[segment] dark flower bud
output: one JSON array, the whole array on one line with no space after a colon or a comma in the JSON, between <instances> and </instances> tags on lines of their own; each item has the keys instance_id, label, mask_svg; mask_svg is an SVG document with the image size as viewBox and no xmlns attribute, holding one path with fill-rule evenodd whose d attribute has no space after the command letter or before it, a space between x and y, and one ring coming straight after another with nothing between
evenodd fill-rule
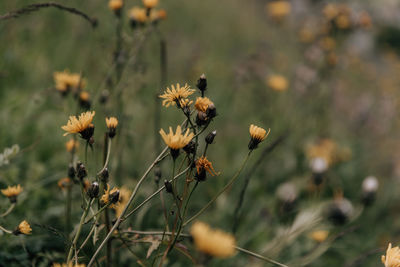
<instances>
[{"instance_id":1,"label":"dark flower bud","mask_svg":"<svg viewBox=\"0 0 400 267\"><path fill-rule=\"evenodd\" d=\"M90 198L97 198L99 193L99 184L97 182L93 182L89 188L88 187L87 193Z\"/></svg>"},{"instance_id":2,"label":"dark flower bud","mask_svg":"<svg viewBox=\"0 0 400 267\"><path fill-rule=\"evenodd\" d=\"M217 114L215 105L214 104L210 104L207 109L206 112L207 117L210 119L214 118Z\"/></svg>"},{"instance_id":3,"label":"dark flower bud","mask_svg":"<svg viewBox=\"0 0 400 267\"><path fill-rule=\"evenodd\" d=\"M166 191L166 192L171 193L173 192L172 184L167 180L165 180L164 183Z\"/></svg>"},{"instance_id":4,"label":"dark flower bud","mask_svg":"<svg viewBox=\"0 0 400 267\"><path fill-rule=\"evenodd\" d=\"M206 176L206 170L204 168L200 168L198 172L195 173L195 179L200 182L203 181L205 181L207 177Z\"/></svg>"},{"instance_id":5,"label":"dark flower bud","mask_svg":"<svg viewBox=\"0 0 400 267\"><path fill-rule=\"evenodd\" d=\"M205 125L207 122L207 114L203 112L199 111L197 114L196 119L196 124L199 126Z\"/></svg>"},{"instance_id":6,"label":"dark flower bud","mask_svg":"<svg viewBox=\"0 0 400 267\"><path fill-rule=\"evenodd\" d=\"M195 152L196 146L195 142L193 140L191 141L184 147L183 148L184 151L189 154L193 154Z\"/></svg>"},{"instance_id":7,"label":"dark flower bud","mask_svg":"<svg viewBox=\"0 0 400 267\"><path fill-rule=\"evenodd\" d=\"M352 215L354 210L352 205L351 202L344 198L343 199L339 199L332 202L328 207L328 217L334 224L338 225L342 225L348 221Z\"/></svg>"},{"instance_id":8,"label":"dark flower bud","mask_svg":"<svg viewBox=\"0 0 400 267\"><path fill-rule=\"evenodd\" d=\"M68 168L68 176L70 179L74 179L75 177L75 169L71 163Z\"/></svg>"},{"instance_id":9,"label":"dark flower bud","mask_svg":"<svg viewBox=\"0 0 400 267\"><path fill-rule=\"evenodd\" d=\"M196 85L199 90L203 92L202 93L207 89L207 80L205 75L203 73L198 80Z\"/></svg>"},{"instance_id":10,"label":"dark flower bud","mask_svg":"<svg viewBox=\"0 0 400 267\"><path fill-rule=\"evenodd\" d=\"M121 191L117 190L116 191L110 194L109 199L110 197L110 202L113 203L117 203L119 200L120 192Z\"/></svg>"},{"instance_id":11,"label":"dark flower bud","mask_svg":"<svg viewBox=\"0 0 400 267\"><path fill-rule=\"evenodd\" d=\"M87 176L87 172L86 168L82 162L78 162L77 165L76 169L77 175L78 178L82 180L83 178Z\"/></svg>"},{"instance_id":12,"label":"dark flower bud","mask_svg":"<svg viewBox=\"0 0 400 267\"><path fill-rule=\"evenodd\" d=\"M103 182L107 183L109 178L109 173L108 168L104 168L102 172L100 173L100 177L102 181Z\"/></svg>"},{"instance_id":13,"label":"dark flower bud","mask_svg":"<svg viewBox=\"0 0 400 267\"><path fill-rule=\"evenodd\" d=\"M205 140L207 144L212 144L217 133L217 131L215 130L211 132L205 137Z\"/></svg>"}]
</instances>

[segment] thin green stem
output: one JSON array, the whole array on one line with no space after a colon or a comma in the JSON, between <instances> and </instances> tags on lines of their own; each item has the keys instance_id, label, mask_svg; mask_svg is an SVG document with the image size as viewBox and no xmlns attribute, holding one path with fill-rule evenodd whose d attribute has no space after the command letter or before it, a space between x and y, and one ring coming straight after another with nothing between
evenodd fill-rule
<instances>
[{"instance_id":1,"label":"thin green stem","mask_svg":"<svg viewBox=\"0 0 400 267\"><path fill-rule=\"evenodd\" d=\"M106 136L107 140L107 152L105 158L104 164L102 169L97 173L97 175L101 175L102 172L107 168L109 161L111 149L111 139L107 137Z\"/></svg>"},{"instance_id":2,"label":"thin green stem","mask_svg":"<svg viewBox=\"0 0 400 267\"><path fill-rule=\"evenodd\" d=\"M94 214L89 217L89 219L88 219L83 223L85 224L89 223L89 222L104 210L110 206L111 204L112 203L107 203L106 205L102 207Z\"/></svg>"},{"instance_id":3,"label":"thin green stem","mask_svg":"<svg viewBox=\"0 0 400 267\"><path fill-rule=\"evenodd\" d=\"M272 264L274 264L278 266L284 267L288 267L287 265L283 264L271 259L258 254L253 252L237 246L235 246L235 249L239 251L247 254L256 258L263 260Z\"/></svg>"},{"instance_id":4,"label":"thin green stem","mask_svg":"<svg viewBox=\"0 0 400 267\"><path fill-rule=\"evenodd\" d=\"M1 226L0 225L0 230L6 233L11 234L12 234L12 231L8 230Z\"/></svg>"},{"instance_id":5,"label":"thin green stem","mask_svg":"<svg viewBox=\"0 0 400 267\"><path fill-rule=\"evenodd\" d=\"M0 217L3 217L1 218L5 217L12 212L12 211L16 205L16 203L11 203L10 207L7 209L7 211L0 215Z\"/></svg>"},{"instance_id":6,"label":"thin green stem","mask_svg":"<svg viewBox=\"0 0 400 267\"><path fill-rule=\"evenodd\" d=\"M192 217L189 219L184 223L183 222L183 226L185 226L191 222L199 216L208 208L214 203L216 199L228 189L236 180L243 169L248 160L252 150L250 150L242 164L240 168L227 184L212 198L201 210Z\"/></svg>"}]
</instances>

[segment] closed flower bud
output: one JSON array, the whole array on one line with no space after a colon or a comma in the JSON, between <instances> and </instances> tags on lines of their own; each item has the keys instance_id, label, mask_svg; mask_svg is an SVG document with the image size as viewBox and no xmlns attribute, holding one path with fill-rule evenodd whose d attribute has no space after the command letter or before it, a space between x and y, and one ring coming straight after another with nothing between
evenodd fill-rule
<instances>
[{"instance_id":1,"label":"closed flower bud","mask_svg":"<svg viewBox=\"0 0 400 267\"><path fill-rule=\"evenodd\" d=\"M104 168L104 170L100 173L100 177L103 182L107 183L109 178L109 173L108 168Z\"/></svg>"},{"instance_id":2,"label":"closed flower bud","mask_svg":"<svg viewBox=\"0 0 400 267\"><path fill-rule=\"evenodd\" d=\"M93 182L89 188L88 187L87 193L90 198L97 198L99 193L99 184L97 182Z\"/></svg>"},{"instance_id":3,"label":"closed flower bud","mask_svg":"<svg viewBox=\"0 0 400 267\"><path fill-rule=\"evenodd\" d=\"M378 189L379 185L377 178L373 176L369 176L365 178L362 184L362 202L367 206L371 205L375 200L376 196L376 193Z\"/></svg>"},{"instance_id":4,"label":"closed flower bud","mask_svg":"<svg viewBox=\"0 0 400 267\"><path fill-rule=\"evenodd\" d=\"M217 133L217 131L215 130L211 132L205 137L205 140L207 144L212 144Z\"/></svg>"},{"instance_id":5,"label":"closed flower bud","mask_svg":"<svg viewBox=\"0 0 400 267\"><path fill-rule=\"evenodd\" d=\"M167 180L165 180L164 183L166 191L166 192L171 193L173 192L172 184Z\"/></svg>"},{"instance_id":6,"label":"closed flower bud","mask_svg":"<svg viewBox=\"0 0 400 267\"><path fill-rule=\"evenodd\" d=\"M207 80L205 74L202 74L198 80L196 85L197 87L202 93L202 95L207 88Z\"/></svg>"},{"instance_id":7,"label":"closed flower bud","mask_svg":"<svg viewBox=\"0 0 400 267\"><path fill-rule=\"evenodd\" d=\"M354 210L352 203L348 200L344 198L340 198L342 199L336 199L329 205L328 212L328 217L333 223L337 225L341 225L347 222L353 214Z\"/></svg>"},{"instance_id":8,"label":"closed flower bud","mask_svg":"<svg viewBox=\"0 0 400 267\"><path fill-rule=\"evenodd\" d=\"M72 179L76 178L75 177L75 169L71 163L68 168L68 177Z\"/></svg>"},{"instance_id":9,"label":"closed flower bud","mask_svg":"<svg viewBox=\"0 0 400 267\"><path fill-rule=\"evenodd\" d=\"M207 114L203 112L199 111L197 114L196 119L196 124L199 126L205 125L207 122Z\"/></svg>"},{"instance_id":10,"label":"closed flower bud","mask_svg":"<svg viewBox=\"0 0 400 267\"><path fill-rule=\"evenodd\" d=\"M77 175L78 178L82 180L83 178L87 176L87 172L86 168L82 162L78 162L77 165L76 169Z\"/></svg>"},{"instance_id":11,"label":"closed flower bud","mask_svg":"<svg viewBox=\"0 0 400 267\"><path fill-rule=\"evenodd\" d=\"M110 197L110 202L113 203L117 203L119 201L120 191L118 190L116 190L112 193L111 193L109 197Z\"/></svg>"},{"instance_id":12,"label":"closed flower bud","mask_svg":"<svg viewBox=\"0 0 400 267\"><path fill-rule=\"evenodd\" d=\"M206 111L206 114L209 119L210 119L214 118L217 114L215 105L213 103L209 105Z\"/></svg>"}]
</instances>

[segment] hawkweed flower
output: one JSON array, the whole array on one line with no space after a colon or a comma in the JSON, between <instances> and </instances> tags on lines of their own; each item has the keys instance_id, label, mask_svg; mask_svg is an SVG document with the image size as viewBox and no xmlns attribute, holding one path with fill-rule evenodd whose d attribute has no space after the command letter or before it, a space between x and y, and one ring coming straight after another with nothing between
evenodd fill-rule
<instances>
[{"instance_id":1,"label":"hawkweed flower","mask_svg":"<svg viewBox=\"0 0 400 267\"><path fill-rule=\"evenodd\" d=\"M198 250L203 252L209 255L219 258L227 258L233 256L235 253L235 248L236 242L234 236L228 233L226 233L220 230L215 230L211 228L206 224L202 222L195 222L190 229L190 233L193 238L195 246Z\"/></svg>"},{"instance_id":2,"label":"hawkweed flower","mask_svg":"<svg viewBox=\"0 0 400 267\"><path fill-rule=\"evenodd\" d=\"M381 258L382 263L386 266L384 267L399 267L400 265L400 248L397 246L392 248L392 245L393 244L389 243L386 253L386 255L382 255Z\"/></svg>"},{"instance_id":3,"label":"hawkweed flower","mask_svg":"<svg viewBox=\"0 0 400 267\"><path fill-rule=\"evenodd\" d=\"M207 172L213 176L218 175L220 175L214 169L211 162L204 156L201 156L196 162L196 167L197 173L196 171L195 178L199 181L205 181L206 179L206 172Z\"/></svg>"},{"instance_id":4,"label":"hawkweed flower","mask_svg":"<svg viewBox=\"0 0 400 267\"><path fill-rule=\"evenodd\" d=\"M329 235L329 231L325 230L318 230L316 231L312 231L314 232L310 233L309 238L319 243L321 243L325 241Z\"/></svg>"},{"instance_id":5,"label":"hawkweed flower","mask_svg":"<svg viewBox=\"0 0 400 267\"><path fill-rule=\"evenodd\" d=\"M251 124L249 130L251 138L249 143L248 146L249 149L252 150L258 147L258 144L264 140L265 139L266 139L270 132L270 128L267 133L266 130L260 127Z\"/></svg>"},{"instance_id":6,"label":"hawkweed flower","mask_svg":"<svg viewBox=\"0 0 400 267\"><path fill-rule=\"evenodd\" d=\"M9 199L11 203L15 203L17 202L17 198L19 194L23 191L23 189L19 184L16 186L9 186L5 189L3 189L2 188L1 193Z\"/></svg>"},{"instance_id":7,"label":"hawkweed flower","mask_svg":"<svg viewBox=\"0 0 400 267\"><path fill-rule=\"evenodd\" d=\"M154 8L154 7L158 5L159 0L143 0L143 5L148 9Z\"/></svg>"},{"instance_id":8,"label":"hawkweed flower","mask_svg":"<svg viewBox=\"0 0 400 267\"><path fill-rule=\"evenodd\" d=\"M111 139L112 138L114 137L116 133L116 129L118 125L118 119L114 117L109 117L111 118L106 118L106 123L108 130L108 135Z\"/></svg>"},{"instance_id":9,"label":"hawkweed flower","mask_svg":"<svg viewBox=\"0 0 400 267\"><path fill-rule=\"evenodd\" d=\"M71 73L70 74L68 70L66 70L62 72L54 72L53 75L54 80L56 89L64 95L65 95L72 89L83 89L86 85L86 80L81 78L81 74L75 73Z\"/></svg>"},{"instance_id":10,"label":"hawkweed flower","mask_svg":"<svg viewBox=\"0 0 400 267\"><path fill-rule=\"evenodd\" d=\"M268 87L276 91L286 91L288 88L288 82L286 78L284 76L280 75L272 75L268 77L266 82L267 82Z\"/></svg>"},{"instance_id":11,"label":"hawkweed flower","mask_svg":"<svg viewBox=\"0 0 400 267\"><path fill-rule=\"evenodd\" d=\"M199 97L196 99L195 106L196 110L199 111L206 113L206 112L210 105L213 105L213 103L209 98L205 97Z\"/></svg>"},{"instance_id":12,"label":"hawkweed flower","mask_svg":"<svg viewBox=\"0 0 400 267\"><path fill-rule=\"evenodd\" d=\"M150 21L154 23L156 23L161 20L163 20L167 18L167 12L163 9L158 10L152 9L150 12Z\"/></svg>"},{"instance_id":13,"label":"hawkweed flower","mask_svg":"<svg viewBox=\"0 0 400 267\"><path fill-rule=\"evenodd\" d=\"M277 21L279 21L286 17L286 16L290 14L291 10L291 5L288 1L278 0L276 1L272 1L267 3L266 7L266 11L269 16L273 19Z\"/></svg>"},{"instance_id":14,"label":"hawkweed flower","mask_svg":"<svg viewBox=\"0 0 400 267\"><path fill-rule=\"evenodd\" d=\"M115 14L115 15L120 16L120 11L123 6L123 1L121 0L110 0L108 4L108 5L111 11L112 10Z\"/></svg>"},{"instance_id":15,"label":"hawkweed flower","mask_svg":"<svg viewBox=\"0 0 400 267\"><path fill-rule=\"evenodd\" d=\"M182 88L178 82L176 85L177 86L171 85L171 90L169 87L163 92L165 93L159 96L159 97L164 99L162 103L163 106L168 107L172 104L172 106L176 104L178 108L181 108L185 104L187 97L193 94L195 90L190 88L186 83Z\"/></svg>"},{"instance_id":16,"label":"hawkweed flower","mask_svg":"<svg viewBox=\"0 0 400 267\"><path fill-rule=\"evenodd\" d=\"M69 134L79 133L83 139L87 140L89 143L93 143L92 137L94 132L94 126L92 123L93 118L95 114L95 111L89 112L91 111L86 111L88 112L81 113L78 118L75 116L70 116L67 125L62 126L61 128L65 131L64 136L68 135Z\"/></svg>"},{"instance_id":17,"label":"hawkweed flower","mask_svg":"<svg viewBox=\"0 0 400 267\"><path fill-rule=\"evenodd\" d=\"M116 216L119 217L126 206L128 204L129 198L132 192L124 186L119 190L119 203L116 205L114 205L115 213L116 211Z\"/></svg>"},{"instance_id":18,"label":"hawkweed flower","mask_svg":"<svg viewBox=\"0 0 400 267\"><path fill-rule=\"evenodd\" d=\"M115 204L119 201L119 197L120 193L119 189L117 188L116 187L110 190L110 188L109 184L107 184L107 188L104 190L104 194L102 195L101 200L102 204L105 205L110 204L109 208L115 208L116 205Z\"/></svg>"},{"instance_id":19,"label":"hawkweed flower","mask_svg":"<svg viewBox=\"0 0 400 267\"><path fill-rule=\"evenodd\" d=\"M58 187L63 190L64 190L72 186L72 180L68 177L63 177L65 178L61 178L57 183Z\"/></svg>"},{"instance_id":20,"label":"hawkweed flower","mask_svg":"<svg viewBox=\"0 0 400 267\"><path fill-rule=\"evenodd\" d=\"M146 9L137 7L133 7L133 8L129 10L129 16L131 27L134 28L138 25L141 26L143 26L147 20Z\"/></svg>"},{"instance_id":21,"label":"hawkweed flower","mask_svg":"<svg viewBox=\"0 0 400 267\"><path fill-rule=\"evenodd\" d=\"M178 125L175 134L173 132L172 127L169 127L169 132L167 135L163 129L161 129L159 133L162 137L166 145L170 148L171 154L174 160L176 159L179 154L179 149L180 149L186 146L191 140L194 136L194 134L187 129L185 133L186 134L182 134L182 130L180 125Z\"/></svg>"},{"instance_id":22,"label":"hawkweed flower","mask_svg":"<svg viewBox=\"0 0 400 267\"><path fill-rule=\"evenodd\" d=\"M17 235L22 234L27 235L31 234L32 230L29 224L25 219L24 221L22 221L14 231L13 234Z\"/></svg>"},{"instance_id":23,"label":"hawkweed flower","mask_svg":"<svg viewBox=\"0 0 400 267\"><path fill-rule=\"evenodd\" d=\"M79 95L79 102L80 106L84 109L90 109L91 106L90 95L87 91L81 91Z\"/></svg>"},{"instance_id":24,"label":"hawkweed flower","mask_svg":"<svg viewBox=\"0 0 400 267\"><path fill-rule=\"evenodd\" d=\"M67 151L68 152L72 152L77 150L79 146L79 142L73 139L71 139L65 143L65 147Z\"/></svg>"}]
</instances>

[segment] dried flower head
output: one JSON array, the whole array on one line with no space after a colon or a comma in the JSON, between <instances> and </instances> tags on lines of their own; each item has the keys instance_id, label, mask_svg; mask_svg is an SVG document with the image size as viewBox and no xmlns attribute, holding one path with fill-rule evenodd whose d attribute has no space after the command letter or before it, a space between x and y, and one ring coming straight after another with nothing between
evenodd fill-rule
<instances>
[{"instance_id":1,"label":"dried flower head","mask_svg":"<svg viewBox=\"0 0 400 267\"><path fill-rule=\"evenodd\" d=\"M18 195L23 191L23 189L19 184L16 186L8 186L7 189L2 189L1 192L4 196L8 197L11 203L15 203L17 200Z\"/></svg>"},{"instance_id":2,"label":"dried flower head","mask_svg":"<svg viewBox=\"0 0 400 267\"><path fill-rule=\"evenodd\" d=\"M212 176L219 175L214 169L211 162L204 156L201 156L196 162L196 170L197 168L196 178L200 181L204 181L206 178L206 172L210 173Z\"/></svg>"},{"instance_id":3,"label":"dried flower head","mask_svg":"<svg viewBox=\"0 0 400 267\"><path fill-rule=\"evenodd\" d=\"M67 125L62 126L61 128L67 132L63 134L65 136L69 134L78 133L80 134L82 138L88 140L92 137L94 129L94 125L92 123L93 118L95 114L95 111L90 112L90 111L82 113L81 113L78 118L75 116L70 116Z\"/></svg>"},{"instance_id":4,"label":"dried flower head","mask_svg":"<svg viewBox=\"0 0 400 267\"><path fill-rule=\"evenodd\" d=\"M316 230L318 231L314 231L309 235L309 239L310 238L315 241L319 243L320 243L324 242L327 238L329 234L329 231L325 230Z\"/></svg>"},{"instance_id":5,"label":"dried flower head","mask_svg":"<svg viewBox=\"0 0 400 267\"><path fill-rule=\"evenodd\" d=\"M194 93L195 90L190 88L186 83L182 88L178 82L175 89L175 85L171 85L171 89L168 87L166 91L163 92L165 93L159 96L159 97L164 99L162 103L163 106L169 107L171 105L175 105L176 103L178 107L182 107L183 106L185 102L187 97Z\"/></svg>"},{"instance_id":6,"label":"dried flower head","mask_svg":"<svg viewBox=\"0 0 400 267\"><path fill-rule=\"evenodd\" d=\"M119 197L119 202L118 204L114 206L114 208L116 212L116 216L119 217L122 212L125 208L128 203L129 198L132 192L127 188L124 185L122 188L121 186Z\"/></svg>"},{"instance_id":7,"label":"dried flower head","mask_svg":"<svg viewBox=\"0 0 400 267\"><path fill-rule=\"evenodd\" d=\"M384 255L381 256L382 263L386 266L384 267L400 267L400 249L398 246L392 248L392 244L390 242L389 244L386 252L386 256Z\"/></svg>"},{"instance_id":8,"label":"dried flower head","mask_svg":"<svg viewBox=\"0 0 400 267\"><path fill-rule=\"evenodd\" d=\"M116 133L116 129L118 125L118 119L115 117L105 118L106 122L106 124L109 131L108 134L110 138L112 138L114 137Z\"/></svg>"},{"instance_id":9,"label":"dried flower head","mask_svg":"<svg viewBox=\"0 0 400 267\"><path fill-rule=\"evenodd\" d=\"M196 110L200 111L205 113L210 105L213 105L213 103L209 98L205 97L199 97L196 99L195 106Z\"/></svg>"},{"instance_id":10,"label":"dried flower head","mask_svg":"<svg viewBox=\"0 0 400 267\"><path fill-rule=\"evenodd\" d=\"M258 144L264 140L269 135L270 131L270 129L269 128L268 132L264 129L255 125L251 124L249 130L251 138L251 139L248 146L250 150L257 148Z\"/></svg>"},{"instance_id":11,"label":"dried flower head","mask_svg":"<svg viewBox=\"0 0 400 267\"><path fill-rule=\"evenodd\" d=\"M206 224L202 222L195 222L190 229L190 233L194 240L195 245L197 249L212 256L220 258L227 258L233 256L235 253L235 246L236 242L234 236L230 234L224 232L220 230L216 230L212 229Z\"/></svg>"},{"instance_id":12,"label":"dried flower head","mask_svg":"<svg viewBox=\"0 0 400 267\"><path fill-rule=\"evenodd\" d=\"M165 143L169 148L174 150L178 150L182 148L188 144L194 136L194 134L187 129L185 133L186 134L182 134L182 130L180 125L178 125L175 134L173 132L172 127L169 127L169 132L167 135L163 129L161 129L159 133L162 137Z\"/></svg>"},{"instance_id":13,"label":"dried flower head","mask_svg":"<svg viewBox=\"0 0 400 267\"><path fill-rule=\"evenodd\" d=\"M27 235L31 234L32 230L29 224L26 220L25 220L21 222L13 233L16 235L23 234Z\"/></svg>"},{"instance_id":14,"label":"dried flower head","mask_svg":"<svg viewBox=\"0 0 400 267\"><path fill-rule=\"evenodd\" d=\"M73 139L71 139L65 143L65 147L68 152L72 152L77 150L79 146L79 142Z\"/></svg>"},{"instance_id":15,"label":"dried flower head","mask_svg":"<svg viewBox=\"0 0 400 267\"><path fill-rule=\"evenodd\" d=\"M110 203L109 207L111 208L115 208L115 202L116 204L119 200L119 189L117 188L116 187L110 190L110 186L111 185L107 184L107 188L104 191L104 193L101 198L101 203L102 201L103 205L106 205ZM118 194L118 196L116 199L116 194Z\"/></svg>"},{"instance_id":16,"label":"dried flower head","mask_svg":"<svg viewBox=\"0 0 400 267\"><path fill-rule=\"evenodd\" d=\"M267 82L267 86L276 91L286 91L288 88L288 82L286 78L284 76L280 75L272 75L268 77L267 76L266 84Z\"/></svg>"},{"instance_id":17,"label":"dried flower head","mask_svg":"<svg viewBox=\"0 0 400 267\"><path fill-rule=\"evenodd\" d=\"M68 177L64 177L66 178L61 178L58 182L58 184L57 182L59 188L63 190L64 190L69 187L72 186L72 180Z\"/></svg>"},{"instance_id":18,"label":"dried flower head","mask_svg":"<svg viewBox=\"0 0 400 267\"><path fill-rule=\"evenodd\" d=\"M108 4L109 8L113 11L119 11L121 9L123 5L123 1L121 0L110 0Z\"/></svg>"},{"instance_id":19,"label":"dried flower head","mask_svg":"<svg viewBox=\"0 0 400 267\"><path fill-rule=\"evenodd\" d=\"M137 7L133 7L129 12L129 18L135 23L139 23L143 24L144 23L147 21L146 9Z\"/></svg>"},{"instance_id":20,"label":"dried flower head","mask_svg":"<svg viewBox=\"0 0 400 267\"><path fill-rule=\"evenodd\" d=\"M143 3L146 8L153 8L158 5L159 0L143 0Z\"/></svg>"},{"instance_id":21,"label":"dried flower head","mask_svg":"<svg viewBox=\"0 0 400 267\"><path fill-rule=\"evenodd\" d=\"M287 1L279 0L277 1L272 1L267 3L266 7L266 11L268 15L272 18L276 20L280 20L287 16L291 11L291 4Z\"/></svg>"},{"instance_id":22,"label":"dried flower head","mask_svg":"<svg viewBox=\"0 0 400 267\"><path fill-rule=\"evenodd\" d=\"M68 72L70 71L66 70L62 72L54 72L53 74L54 82L55 80L56 89L61 92L64 93L71 89L77 89L77 88L81 89L85 87L86 85L86 80L82 78L80 74L76 73L70 73Z\"/></svg>"}]
</instances>

